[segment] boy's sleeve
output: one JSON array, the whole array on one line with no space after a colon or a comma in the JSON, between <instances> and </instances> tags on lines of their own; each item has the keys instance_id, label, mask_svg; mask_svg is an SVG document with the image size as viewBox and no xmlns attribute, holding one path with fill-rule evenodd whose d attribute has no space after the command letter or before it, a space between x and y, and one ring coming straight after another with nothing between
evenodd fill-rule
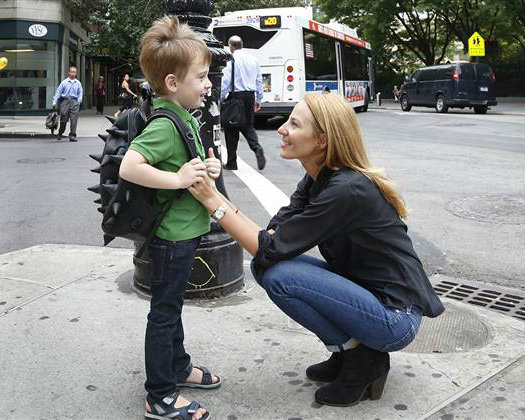
<instances>
[{"instance_id":1,"label":"boy's sleeve","mask_svg":"<svg viewBox=\"0 0 525 420\"><path fill-rule=\"evenodd\" d=\"M173 154L174 147L173 146L175 133L174 128L170 121L162 118L160 118L151 122L142 133L131 142L129 149L140 153L148 162L152 166L159 162L166 160Z\"/></svg>"}]
</instances>

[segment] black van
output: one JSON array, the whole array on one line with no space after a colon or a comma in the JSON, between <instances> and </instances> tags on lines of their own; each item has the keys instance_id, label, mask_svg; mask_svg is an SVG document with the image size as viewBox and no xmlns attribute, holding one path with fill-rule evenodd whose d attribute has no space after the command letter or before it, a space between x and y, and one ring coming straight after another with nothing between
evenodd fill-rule
<instances>
[{"instance_id":1,"label":"black van","mask_svg":"<svg viewBox=\"0 0 525 420\"><path fill-rule=\"evenodd\" d=\"M406 78L406 82L401 87L399 96L402 111L410 111L412 106L420 106L435 107L437 112L444 113L453 107L462 108L473 108L476 114L485 114L489 106L497 105L494 92L495 76L488 64L480 63L456 63L452 64L439 65L418 69L411 76Z\"/></svg>"}]
</instances>

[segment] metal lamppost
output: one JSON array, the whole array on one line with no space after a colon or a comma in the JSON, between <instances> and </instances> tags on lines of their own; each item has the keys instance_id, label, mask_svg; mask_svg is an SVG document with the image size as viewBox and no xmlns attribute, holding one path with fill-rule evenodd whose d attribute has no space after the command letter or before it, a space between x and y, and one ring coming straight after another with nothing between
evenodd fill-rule
<instances>
[{"instance_id":1,"label":"metal lamppost","mask_svg":"<svg viewBox=\"0 0 525 420\"><path fill-rule=\"evenodd\" d=\"M203 237L197 252L193 269L186 292L186 298L211 298L225 295L243 287L244 283L243 256L242 248L225 232L216 223L212 223L211 231ZM211 9L211 0L163 0L168 14L177 15L180 21L191 26L194 31L200 34L213 56L208 77L212 83L211 95L207 99L204 107L192 111L193 116L199 121L201 140L206 151L212 146L216 156L220 157L220 147L219 102L221 85L222 69L232 56L224 50L222 45L207 28L212 20L209 16ZM135 261L135 270L133 278L134 287L149 294L149 266ZM227 197L222 174L216 183L218 190ZM135 251L140 248L141 243L135 243Z\"/></svg>"}]
</instances>

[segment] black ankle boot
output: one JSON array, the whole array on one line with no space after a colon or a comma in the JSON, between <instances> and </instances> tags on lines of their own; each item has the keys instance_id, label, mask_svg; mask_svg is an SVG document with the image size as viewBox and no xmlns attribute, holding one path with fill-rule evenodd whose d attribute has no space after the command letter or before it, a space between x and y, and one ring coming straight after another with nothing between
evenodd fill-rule
<instances>
[{"instance_id":1,"label":"black ankle boot","mask_svg":"<svg viewBox=\"0 0 525 420\"><path fill-rule=\"evenodd\" d=\"M342 356L342 352L334 352L328 360L309 366L306 370L306 374L308 378L314 381L321 382L330 382L334 381L337 377L341 369L343 360Z\"/></svg>"},{"instance_id":2,"label":"black ankle boot","mask_svg":"<svg viewBox=\"0 0 525 420\"><path fill-rule=\"evenodd\" d=\"M381 398L383 390L390 367L389 354L377 351L360 344L355 348L342 352L342 367L335 381L318 389L315 394L316 402L327 405L338 406L351 406L357 404L361 401L367 399L376 400Z\"/></svg>"}]
</instances>

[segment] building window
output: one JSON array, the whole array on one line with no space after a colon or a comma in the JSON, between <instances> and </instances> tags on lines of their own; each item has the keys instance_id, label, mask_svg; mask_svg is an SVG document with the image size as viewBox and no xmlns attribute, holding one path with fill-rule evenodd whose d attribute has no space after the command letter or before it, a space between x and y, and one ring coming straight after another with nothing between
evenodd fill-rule
<instances>
[{"instance_id":1,"label":"building window","mask_svg":"<svg viewBox=\"0 0 525 420\"><path fill-rule=\"evenodd\" d=\"M0 40L0 57L7 57L8 61L7 67L0 71L0 111L24 111L43 110L51 108L53 95L58 83L59 56L57 43L53 41L27 40Z\"/></svg>"}]
</instances>

